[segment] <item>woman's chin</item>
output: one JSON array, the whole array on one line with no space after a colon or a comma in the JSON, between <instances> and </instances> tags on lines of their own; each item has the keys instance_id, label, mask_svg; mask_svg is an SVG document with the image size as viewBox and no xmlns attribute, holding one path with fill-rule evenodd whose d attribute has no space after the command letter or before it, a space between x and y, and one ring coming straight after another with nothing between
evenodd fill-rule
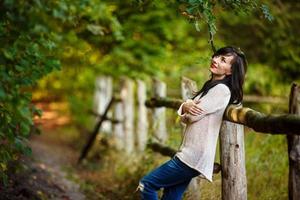
<instances>
[{"instance_id":1,"label":"woman's chin","mask_svg":"<svg viewBox=\"0 0 300 200\"><path fill-rule=\"evenodd\" d=\"M213 75L214 73L214 69L213 68L209 68L209 70Z\"/></svg>"}]
</instances>

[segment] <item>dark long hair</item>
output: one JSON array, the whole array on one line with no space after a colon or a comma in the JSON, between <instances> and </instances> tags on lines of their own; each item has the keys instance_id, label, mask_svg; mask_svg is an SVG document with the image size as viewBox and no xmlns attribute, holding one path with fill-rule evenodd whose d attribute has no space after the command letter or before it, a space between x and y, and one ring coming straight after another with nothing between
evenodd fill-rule
<instances>
[{"instance_id":1,"label":"dark long hair","mask_svg":"<svg viewBox=\"0 0 300 200\"><path fill-rule=\"evenodd\" d=\"M205 82L203 86L199 91L195 93L195 96L191 99L193 99L200 94L201 94L201 98L202 97L207 94L210 89L218 84L222 83L228 86L231 92L231 98L229 102L230 103L238 104L242 102L243 98L243 87L245 76L247 69L247 62L246 58L244 54L241 50L234 47L229 46L218 49L212 56L212 58L216 56L223 55L231 55L235 56L231 64L231 73L230 75L226 75L222 80L212 80L212 75L209 80Z\"/></svg>"}]
</instances>

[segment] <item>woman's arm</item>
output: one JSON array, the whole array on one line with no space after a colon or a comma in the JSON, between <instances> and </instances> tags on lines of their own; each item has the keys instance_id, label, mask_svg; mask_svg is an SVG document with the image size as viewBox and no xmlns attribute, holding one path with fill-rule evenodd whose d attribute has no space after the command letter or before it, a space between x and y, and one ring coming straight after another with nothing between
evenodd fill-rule
<instances>
[{"instance_id":1,"label":"woman's arm","mask_svg":"<svg viewBox=\"0 0 300 200\"><path fill-rule=\"evenodd\" d=\"M197 105L201 110L202 108L202 112L196 114L189 112L182 112L184 105L186 102L183 103L178 110L178 114L181 118L181 120L185 123L192 123L200 120L205 116L209 114L213 113L219 110L220 109L224 108L228 105L230 98L231 94L229 89L226 85L222 84L219 84L209 90L207 94L203 97ZM185 110L189 110L188 108Z\"/></svg>"},{"instance_id":2,"label":"woman's arm","mask_svg":"<svg viewBox=\"0 0 300 200\"><path fill-rule=\"evenodd\" d=\"M181 104L177 112L180 117L182 122L187 123L188 121L188 117L187 119L188 114L197 115L199 115L204 111L199 107L196 105L201 102L198 100L193 100L189 99L187 100Z\"/></svg>"}]
</instances>

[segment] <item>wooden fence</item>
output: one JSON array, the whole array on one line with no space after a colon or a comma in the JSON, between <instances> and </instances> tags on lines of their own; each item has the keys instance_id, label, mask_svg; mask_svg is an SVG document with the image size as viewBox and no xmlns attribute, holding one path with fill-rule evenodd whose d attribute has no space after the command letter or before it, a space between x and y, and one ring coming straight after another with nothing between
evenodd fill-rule
<instances>
[{"instance_id":1,"label":"wooden fence","mask_svg":"<svg viewBox=\"0 0 300 200\"><path fill-rule=\"evenodd\" d=\"M167 88L165 83L155 79L153 81L151 98L147 99L147 90L145 82L138 80L134 81L128 78L123 78L117 87L119 89L113 96L113 80L109 77L99 77L96 81L96 85L94 111L98 116L96 126L79 159L79 161L85 157L101 126L101 132L105 132L112 135L115 141L116 148L130 154L134 152L143 152L147 147L164 155L172 156L177 151L164 145L168 139L168 131L166 121L166 108L178 109L179 105L185 100L192 96L192 91L196 91L197 87L195 82L187 78L183 78L181 83L182 99L173 99L167 98ZM290 167L289 172L289 199L292 200L300 199L300 117L298 116L300 113L300 88L294 83L291 88L290 99L290 114L278 115L267 115L248 108L229 105L225 112L223 121L220 132L220 151L221 161L220 165L215 163L214 169L214 173L218 173L221 169L222 179L222 200L243 200L247 199L247 184L245 164L244 135L244 125L262 133L277 134L286 134L287 138ZM193 194L193 199L199 199L200 192L199 183L199 178L194 178L189 187ZM150 129L152 134L148 135ZM148 143L150 137L152 142Z\"/></svg>"}]
</instances>

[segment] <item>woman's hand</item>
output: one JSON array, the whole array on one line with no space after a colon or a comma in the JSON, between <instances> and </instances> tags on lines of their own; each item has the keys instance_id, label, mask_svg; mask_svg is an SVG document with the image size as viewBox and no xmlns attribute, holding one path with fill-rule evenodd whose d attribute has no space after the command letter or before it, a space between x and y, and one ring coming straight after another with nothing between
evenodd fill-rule
<instances>
[{"instance_id":1,"label":"woman's hand","mask_svg":"<svg viewBox=\"0 0 300 200\"><path fill-rule=\"evenodd\" d=\"M200 103L200 100L194 100L188 99L183 105L183 111L184 113L188 113L195 116L204 113L204 111L196 104Z\"/></svg>"}]
</instances>

